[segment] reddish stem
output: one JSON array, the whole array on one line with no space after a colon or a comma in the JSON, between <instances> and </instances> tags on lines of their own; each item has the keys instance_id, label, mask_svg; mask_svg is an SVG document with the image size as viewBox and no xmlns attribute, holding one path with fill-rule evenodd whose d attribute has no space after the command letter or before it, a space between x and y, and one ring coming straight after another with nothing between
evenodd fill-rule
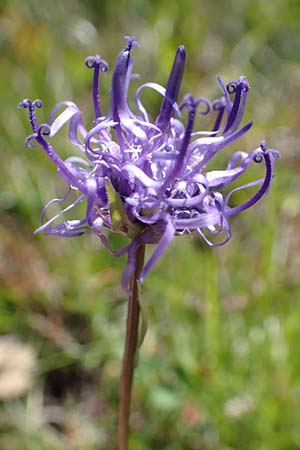
<instances>
[{"instance_id":1,"label":"reddish stem","mask_svg":"<svg viewBox=\"0 0 300 450\"><path fill-rule=\"evenodd\" d=\"M135 366L135 358L137 346L140 309L139 299L138 278L144 263L145 246L140 246L136 252L136 263L135 270L131 278L130 285L130 293L128 301L128 305L125 344L120 381L120 394L119 417L118 436L119 450L128 450L129 428L129 421L131 400L132 384Z\"/></svg>"}]
</instances>

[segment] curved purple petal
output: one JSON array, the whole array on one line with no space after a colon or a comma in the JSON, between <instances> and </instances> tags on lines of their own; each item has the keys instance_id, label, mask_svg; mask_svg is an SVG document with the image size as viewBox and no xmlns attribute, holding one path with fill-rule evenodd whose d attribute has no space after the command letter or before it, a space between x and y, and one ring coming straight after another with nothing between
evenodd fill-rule
<instances>
[{"instance_id":1,"label":"curved purple petal","mask_svg":"<svg viewBox=\"0 0 300 450\"><path fill-rule=\"evenodd\" d=\"M174 109L173 105L176 104L185 68L186 52L185 47L182 45L178 47L173 64L168 81L165 95L163 99L159 115L156 120L156 125L163 131L169 126L169 122L174 113Z\"/></svg>"}]
</instances>

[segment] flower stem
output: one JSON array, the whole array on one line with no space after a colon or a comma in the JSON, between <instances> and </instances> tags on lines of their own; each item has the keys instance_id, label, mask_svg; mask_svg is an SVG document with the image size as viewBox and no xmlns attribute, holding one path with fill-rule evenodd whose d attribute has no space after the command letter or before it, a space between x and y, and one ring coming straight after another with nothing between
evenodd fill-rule
<instances>
[{"instance_id":1,"label":"flower stem","mask_svg":"<svg viewBox=\"0 0 300 450\"><path fill-rule=\"evenodd\" d=\"M138 336L138 330L140 311L139 297L138 278L144 263L145 246L143 245L138 248L136 252L136 266L130 282L130 293L128 301L128 305L126 331L125 345L123 357L120 381L120 394L119 417L118 436L119 450L128 450L129 428L129 420L131 399L132 383L136 360L135 359Z\"/></svg>"}]
</instances>

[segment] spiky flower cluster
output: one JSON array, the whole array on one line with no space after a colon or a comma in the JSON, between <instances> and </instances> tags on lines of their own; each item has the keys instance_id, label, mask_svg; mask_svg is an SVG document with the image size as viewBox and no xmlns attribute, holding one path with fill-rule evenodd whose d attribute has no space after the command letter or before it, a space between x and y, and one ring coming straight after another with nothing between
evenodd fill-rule
<instances>
[{"instance_id":1,"label":"spiky flower cluster","mask_svg":"<svg viewBox=\"0 0 300 450\"><path fill-rule=\"evenodd\" d=\"M80 109L72 102L64 101L57 104L50 114L47 124L38 125L34 109L42 106L41 100L25 100L18 106L28 108L33 133L26 139L26 145L31 149L37 142L54 163L60 176L70 186L64 198L51 200L45 207L42 214L42 222L49 206L56 202L65 202L72 189L78 191L78 198L57 215L41 225L36 231L67 237L81 236L89 227L116 257L128 253L128 262L124 272L122 284L126 289L135 265L135 255L138 247L145 244L157 244L141 273L141 282L176 235L197 231L209 245L216 246L226 243L231 237L229 218L253 206L268 191L273 177L273 161L279 156L277 151L267 149L264 143L252 152L237 151L231 154L225 170L204 171L207 165L217 153L243 136L252 127L252 122L240 126L244 113L249 87L245 76L230 82L225 86L218 77L222 98L211 103L205 98L196 99L190 94L186 95L181 103L177 103L179 91L185 66L186 53L183 45L178 48L166 88L150 81L137 88L135 99L139 114L132 112L128 105L128 90L132 75L133 61L130 56L132 47L138 45L134 37L127 37L127 44L117 58L113 73L110 94L110 106L107 114L103 116L99 93L99 73L108 71L108 64L97 55L86 59L85 65L94 71L92 94L95 116L92 128L88 129L84 126ZM72 156L63 161L49 142L68 123L68 139L70 144L75 147L80 156ZM151 88L163 95L160 111L155 121L151 121L139 97L144 88ZM228 186L242 176L253 162L265 162L265 177L240 186L228 191ZM193 131L197 110L201 106L202 114L215 114L214 123L210 131ZM256 194L238 206L229 206L229 200L234 192L251 186L257 186ZM124 233L130 238L130 243L117 251L110 248L106 230ZM83 218L54 223L81 201L86 201L86 213ZM185 110L187 117L184 124L182 119ZM223 194L224 187L227 193Z\"/></svg>"}]
</instances>

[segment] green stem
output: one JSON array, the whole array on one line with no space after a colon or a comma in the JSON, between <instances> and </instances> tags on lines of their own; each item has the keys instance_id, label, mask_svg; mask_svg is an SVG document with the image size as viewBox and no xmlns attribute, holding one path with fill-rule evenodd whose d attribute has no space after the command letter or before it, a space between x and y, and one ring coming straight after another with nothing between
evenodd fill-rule
<instances>
[{"instance_id":1,"label":"green stem","mask_svg":"<svg viewBox=\"0 0 300 450\"><path fill-rule=\"evenodd\" d=\"M128 305L126 331L125 345L123 357L120 381L120 396L119 415L118 436L119 450L128 450L129 428L129 421L131 398L132 384L135 366L135 358L137 346L140 311L139 297L138 278L144 262L145 246L142 246L137 249L136 256L136 265L135 270L131 278L130 287L130 293L128 301Z\"/></svg>"}]
</instances>

